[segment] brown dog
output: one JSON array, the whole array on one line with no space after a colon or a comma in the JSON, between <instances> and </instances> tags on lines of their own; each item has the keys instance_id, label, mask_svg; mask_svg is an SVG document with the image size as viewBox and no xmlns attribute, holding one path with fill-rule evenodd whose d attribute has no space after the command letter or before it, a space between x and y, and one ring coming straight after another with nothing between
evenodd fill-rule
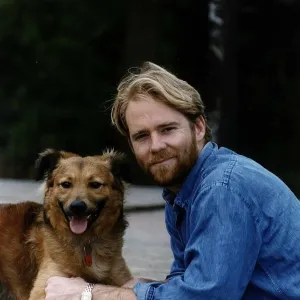
<instances>
[{"instance_id":1,"label":"brown dog","mask_svg":"<svg viewBox=\"0 0 300 300\"><path fill-rule=\"evenodd\" d=\"M107 152L102 155L82 157L72 153L47 150L42 153L37 161L37 168L40 176L45 174L44 204L29 202L14 204L0 204L0 278L18 299L40 300L45 298L45 288L48 278L55 275L81 277L89 282L109 284L119 286L131 279L131 275L122 256L123 237L127 223L123 214L124 187L122 174L127 173L122 162L123 155L113 152Z\"/></svg>"}]
</instances>

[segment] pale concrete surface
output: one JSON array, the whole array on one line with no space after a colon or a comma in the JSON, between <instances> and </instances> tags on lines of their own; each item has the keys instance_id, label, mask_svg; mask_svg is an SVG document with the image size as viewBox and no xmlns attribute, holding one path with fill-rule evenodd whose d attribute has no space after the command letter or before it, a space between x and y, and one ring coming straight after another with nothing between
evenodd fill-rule
<instances>
[{"instance_id":1,"label":"pale concrete surface","mask_svg":"<svg viewBox=\"0 0 300 300\"><path fill-rule=\"evenodd\" d=\"M126 233L125 238L124 256L132 272L135 277L144 277L156 280L164 280L170 269L173 257L170 249L169 236L165 228L164 215L164 211L162 210L157 211L138 213L132 213L128 214L129 226Z\"/></svg>"}]
</instances>

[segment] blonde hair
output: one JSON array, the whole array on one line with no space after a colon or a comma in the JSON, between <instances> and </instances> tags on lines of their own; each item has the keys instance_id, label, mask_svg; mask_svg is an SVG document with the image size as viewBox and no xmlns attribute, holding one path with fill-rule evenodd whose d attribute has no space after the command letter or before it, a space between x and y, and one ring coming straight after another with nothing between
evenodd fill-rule
<instances>
[{"instance_id":1,"label":"blonde hair","mask_svg":"<svg viewBox=\"0 0 300 300\"><path fill-rule=\"evenodd\" d=\"M165 69L151 62L145 62L137 73L129 72L127 76L123 78L117 88L118 92L112 107L111 114L112 123L122 135L128 135L128 128L125 117L127 107L130 101L140 96L150 95L156 100L160 101L185 115L193 124L198 116L202 116L206 122L206 118L204 112L204 105L198 92L190 85L186 82L180 79ZM206 124L205 140L210 141L212 136L210 127Z\"/></svg>"}]
</instances>

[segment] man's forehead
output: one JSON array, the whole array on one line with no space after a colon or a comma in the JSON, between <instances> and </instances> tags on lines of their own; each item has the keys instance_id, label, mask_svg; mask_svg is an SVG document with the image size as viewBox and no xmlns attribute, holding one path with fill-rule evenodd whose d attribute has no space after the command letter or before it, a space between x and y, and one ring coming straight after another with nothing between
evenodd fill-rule
<instances>
[{"instance_id":1,"label":"man's forehead","mask_svg":"<svg viewBox=\"0 0 300 300\"><path fill-rule=\"evenodd\" d=\"M166 123L176 122L180 123L184 117L181 113L159 101L151 100L145 101L141 100L139 101L131 101L128 106L126 113L126 120L129 128L137 128L138 130L142 127L155 127L160 126Z\"/></svg>"}]
</instances>

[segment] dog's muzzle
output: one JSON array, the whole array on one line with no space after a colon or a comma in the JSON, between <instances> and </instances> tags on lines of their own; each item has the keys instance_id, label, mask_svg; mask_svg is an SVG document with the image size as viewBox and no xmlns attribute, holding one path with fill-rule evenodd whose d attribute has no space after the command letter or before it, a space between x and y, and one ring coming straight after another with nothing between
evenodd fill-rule
<instances>
[{"instance_id":1,"label":"dog's muzzle","mask_svg":"<svg viewBox=\"0 0 300 300\"><path fill-rule=\"evenodd\" d=\"M59 205L67 221L72 232L76 234L81 234L85 232L99 216L101 211L104 207L106 203L106 199L101 199L97 201L96 208L90 209L84 201L79 200L75 200L71 203L67 209L64 209L62 201L59 201Z\"/></svg>"}]
</instances>

